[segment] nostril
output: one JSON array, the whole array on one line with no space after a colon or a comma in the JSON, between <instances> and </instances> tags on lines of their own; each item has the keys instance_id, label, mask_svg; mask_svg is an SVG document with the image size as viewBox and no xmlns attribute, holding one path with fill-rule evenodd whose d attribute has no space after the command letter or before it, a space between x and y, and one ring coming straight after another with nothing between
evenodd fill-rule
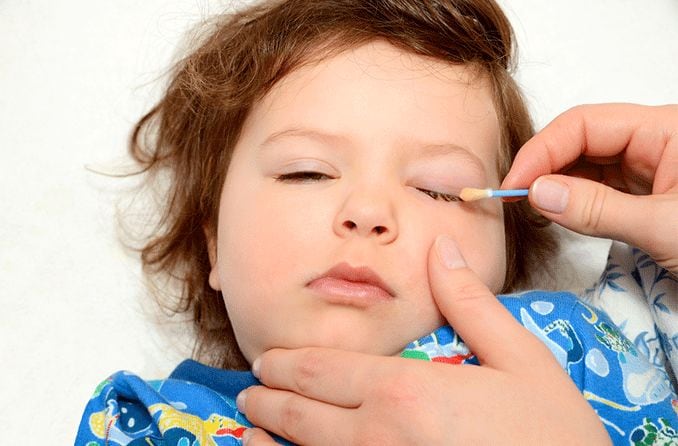
<instances>
[{"instance_id":1,"label":"nostril","mask_svg":"<svg viewBox=\"0 0 678 446\"><path fill-rule=\"evenodd\" d=\"M376 226L374 229L378 235L379 235L387 231L387 229L383 226Z\"/></svg>"},{"instance_id":2,"label":"nostril","mask_svg":"<svg viewBox=\"0 0 678 446\"><path fill-rule=\"evenodd\" d=\"M350 221L346 221L345 223L344 221L344 226L348 228L349 229L353 229L357 226L356 225L354 222Z\"/></svg>"}]
</instances>

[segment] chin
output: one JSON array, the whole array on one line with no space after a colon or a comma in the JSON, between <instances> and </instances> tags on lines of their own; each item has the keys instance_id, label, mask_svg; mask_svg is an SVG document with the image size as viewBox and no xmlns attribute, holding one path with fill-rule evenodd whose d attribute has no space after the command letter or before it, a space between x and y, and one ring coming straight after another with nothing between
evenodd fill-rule
<instances>
[{"instance_id":1,"label":"chin","mask_svg":"<svg viewBox=\"0 0 678 446\"><path fill-rule=\"evenodd\" d=\"M385 334L375 335L341 330L341 332L337 332L320 337L316 337L312 340L308 339L303 343L302 347L317 347L334 349L381 356L391 356L399 354L407 344L414 339L409 339L406 341L394 340Z\"/></svg>"},{"instance_id":2,"label":"chin","mask_svg":"<svg viewBox=\"0 0 678 446\"><path fill-rule=\"evenodd\" d=\"M257 346L253 346L248 351L265 351L273 348L296 349L311 347L327 348L381 356L394 356L399 354L405 347L409 343L432 332L445 322L436 321L425 325L419 324L415 327L411 325L408 330L403 330L401 325L393 323L379 324L369 320L350 320L343 317L317 317L312 324L300 324L295 327L288 326L283 330L277 331ZM259 356L255 354L253 359Z\"/></svg>"}]
</instances>

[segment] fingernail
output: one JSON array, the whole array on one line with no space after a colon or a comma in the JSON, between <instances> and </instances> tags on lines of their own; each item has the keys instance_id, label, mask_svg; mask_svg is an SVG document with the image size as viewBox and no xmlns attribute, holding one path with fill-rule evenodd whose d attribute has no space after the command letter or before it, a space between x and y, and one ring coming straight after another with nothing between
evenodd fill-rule
<instances>
[{"instance_id":1,"label":"fingernail","mask_svg":"<svg viewBox=\"0 0 678 446\"><path fill-rule=\"evenodd\" d=\"M438 256L443 265L449 269L454 269L466 267L466 263L454 240L448 236L442 235L437 238L435 243Z\"/></svg>"},{"instance_id":2,"label":"fingernail","mask_svg":"<svg viewBox=\"0 0 678 446\"><path fill-rule=\"evenodd\" d=\"M531 191L532 198L536 206L542 210L553 213L559 214L565 211L569 198L569 188L564 184L557 181L546 178L538 178L532 186Z\"/></svg>"},{"instance_id":3,"label":"fingernail","mask_svg":"<svg viewBox=\"0 0 678 446\"><path fill-rule=\"evenodd\" d=\"M243 433L241 438L242 444L246 446L249 442L254 433L252 429L253 428L247 428Z\"/></svg>"},{"instance_id":4,"label":"fingernail","mask_svg":"<svg viewBox=\"0 0 678 446\"><path fill-rule=\"evenodd\" d=\"M236 399L236 405L238 409L241 413L245 413L245 407L247 396L247 391L243 389L238 395Z\"/></svg>"},{"instance_id":5,"label":"fingernail","mask_svg":"<svg viewBox=\"0 0 678 446\"><path fill-rule=\"evenodd\" d=\"M258 379L260 378L260 362L261 362L259 357L257 357L252 364L251 370L253 375Z\"/></svg>"}]
</instances>

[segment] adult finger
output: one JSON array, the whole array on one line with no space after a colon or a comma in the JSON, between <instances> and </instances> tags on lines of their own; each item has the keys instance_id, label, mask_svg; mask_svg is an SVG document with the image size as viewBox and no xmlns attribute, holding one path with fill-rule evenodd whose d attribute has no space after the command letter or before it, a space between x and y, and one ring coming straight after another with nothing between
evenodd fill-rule
<instances>
[{"instance_id":1,"label":"adult finger","mask_svg":"<svg viewBox=\"0 0 678 446\"><path fill-rule=\"evenodd\" d=\"M595 104L575 107L558 116L524 145L517 155L509 172L502 183L502 188L528 187L537 177L556 172L573 163L581 156L587 156L590 160L611 158L623 153L622 168L632 170L636 179L641 183L653 185L652 193L661 193L676 186L678 179L674 172L678 162L678 133L675 126L678 121L678 107L674 105L656 107L631 104Z\"/></svg>"},{"instance_id":2,"label":"adult finger","mask_svg":"<svg viewBox=\"0 0 678 446\"><path fill-rule=\"evenodd\" d=\"M253 372L267 387L291 391L309 398L348 408L358 407L367 391L367 387L373 380L372 376L379 370L380 364L373 356L361 353L333 349L308 347L294 350L274 349L267 351L254 361Z\"/></svg>"},{"instance_id":3,"label":"adult finger","mask_svg":"<svg viewBox=\"0 0 678 446\"><path fill-rule=\"evenodd\" d=\"M467 265L454 240L442 234L436 240L429 254L429 279L436 304L449 323L478 358L481 364L508 371L524 369L528 363L531 368L540 355L551 355L546 347L514 318Z\"/></svg>"},{"instance_id":4,"label":"adult finger","mask_svg":"<svg viewBox=\"0 0 678 446\"><path fill-rule=\"evenodd\" d=\"M645 196L630 195L594 181L562 175L546 175L538 179L532 184L528 197L532 206L549 219L569 229L583 234L620 240L651 254L656 261L669 270L678 271L675 256L678 251L678 221L675 214L678 207L678 192Z\"/></svg>"},{"instance_id":5,"label":"adult finger","mask_svg":"<svg viewBox=\"0 0 678 446\"><path fill-rule=\"evenodd\" d=\"M248 428L244 433L242 439L243 445L248 446L277 446L277 444L273 438L264 430L259 428Z\"/></svg>"},{"instance_id":6,"label":"adult finger","mask_svg":"<svg viewBox=\"0 0 678 446\"><path fill-rule=\"evenodd\" d=\"M349 409L343 408L304 397L293 392L268 388L264 386L254 386L246 389L239 394L237 400L238 408L254 425L279 435L296 444L326 445L339 444L346 444L347 436L350 436L350 429L354 424L355 409ZM336 426L346 426L347 431L337 432Z\"/></svg>"}]
</instances>

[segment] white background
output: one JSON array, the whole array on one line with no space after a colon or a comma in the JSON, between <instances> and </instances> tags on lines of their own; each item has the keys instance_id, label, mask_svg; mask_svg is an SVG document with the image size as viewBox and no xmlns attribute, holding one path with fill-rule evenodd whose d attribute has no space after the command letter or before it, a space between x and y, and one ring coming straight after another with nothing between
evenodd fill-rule
<instances>
[{"instance_id":1,"label":"white background","mask_svg":"<svg viewBox=\"0 0 678 446\"><path fill-rule=\"evenodd\" d=\"M190 337L181 334L181 324L158 326L143 308L147 307L138 261L117 243L114 215L116 198L130 183L87 172L85 165L99 167L118 163L124 158L130 126L153 104L162 84L156 81L168 64L181 35L195 22L231 3L203 0L88 1L84 0L0 0L0 275L0 430L3 444L72 444L82 410L97 383L117 369L130 369L149 379L166 376L177 362L190 352ZM678 0L633 1L629 0L504 0L519 38L521 68L517 74L528 96L538 128L569 107L581 103L616 101L658 104L678 101ZM568 237L560 281L563 288L576 289L590 284L597 276L606 256L607 241Z\"/></svg>"}]
</instances>

